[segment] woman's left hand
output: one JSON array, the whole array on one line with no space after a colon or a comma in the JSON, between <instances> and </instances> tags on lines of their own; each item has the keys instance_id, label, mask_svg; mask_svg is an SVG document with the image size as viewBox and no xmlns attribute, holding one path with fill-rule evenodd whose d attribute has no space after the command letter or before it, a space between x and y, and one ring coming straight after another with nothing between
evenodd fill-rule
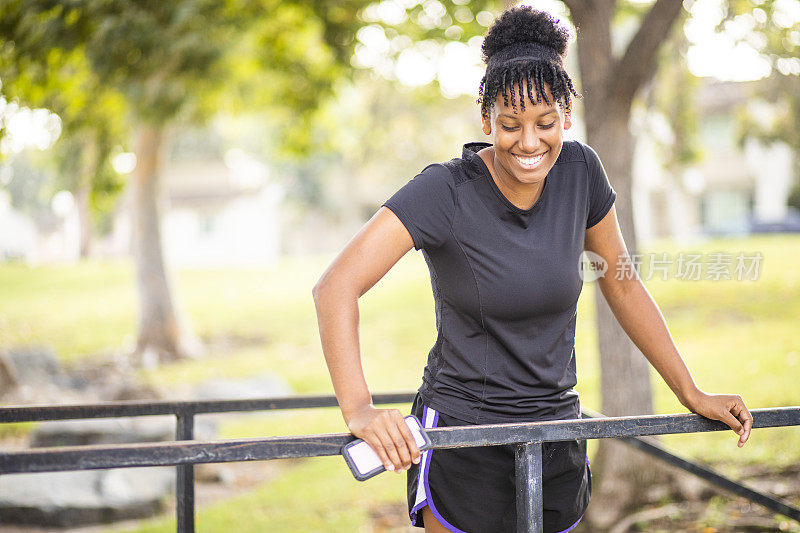
<instances>
[{"instance_id":1,"label":"woman's left hand","mask_svg":"<svg viewBox=\"0 0 800 533\"><path fill-rule=\"evenodd\" d=\"M739 436L738 446L742 447L749 437L753 423L752 416L739 395L721 394L709 394L698 390L698 393L687 406L692 411L707 418L721 421L730 426Z\"/></svg>"}]
</instances>

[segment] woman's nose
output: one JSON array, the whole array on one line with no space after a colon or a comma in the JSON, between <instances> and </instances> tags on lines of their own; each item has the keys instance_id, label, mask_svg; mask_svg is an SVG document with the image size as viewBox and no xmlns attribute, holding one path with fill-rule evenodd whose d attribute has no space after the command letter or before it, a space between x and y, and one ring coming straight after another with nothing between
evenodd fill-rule
<instances>
[{"instance_id":1,"label":"woman's nose","mask_svg":"<svg viewBox=\"0 0 800 533\"><path fill-rule=\"evenodd\" d=\"M540 142L538 134L534 128L522 128L522 135L520 141L520 146L521 150L528 154L534 154L538 149Z\"/></svg>"}]
</instances>

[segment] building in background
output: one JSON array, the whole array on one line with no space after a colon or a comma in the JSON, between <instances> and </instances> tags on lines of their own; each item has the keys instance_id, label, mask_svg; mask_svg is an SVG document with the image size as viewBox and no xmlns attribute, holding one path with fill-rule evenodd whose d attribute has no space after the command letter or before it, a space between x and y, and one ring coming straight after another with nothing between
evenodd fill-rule
<instances>
[{"instance_id":1,"label":"building in background","mask_svg":"<svg viewBox=\"0 0 800 533\"><path fill-rule=\"evenodd\" d=\"M223 157L183 158L166 162L161 169L165 203L162 220L162 235L167 262L171 265L185 267L230 266L267 266L277 261L281 251L281 205L284 194L281 185L270 182L266 164L238 149L230 149ZM130 246L130 221L129 200L126 196L121 203L112 233L103 245L105 255L127 254Z\"/></svg>"},{"instance_id":2,"label":"building in background","mask_svg":"<svg viewBox=\"0 0 800 533\"><path fill-rule=\"evenodd\" d=\"M256 159L245 154L240 149L228 150L223 160L196 160L173 163L163 169L169 208L165 214L163 224L164 247L170 263L180 266L211 266L215 265L264 266L276 261L281 252L280 209L283 192L281 185L269 182L267 167Z\"/></svg>"},{"instance_id":3,"label":"building in background","mask_svg":"<svg viewBox=\"0 0 800 533\"><path fill-rule=\"evenodd\" d=\"M665 119L652 112L638 122L636 154L634 160L633 204L638 236L643 243L658 237L689 240L712 236L745 234L759 228L778 227L794 216L786 202L795 177L793 156L790 147L780 142L766 146L750 138L743 149L738 146L735 118L737 109L744 107L755 108L763 117L767 107L753 97L761 82L720 82L704 77L705 82L697 96L697 107L702 114L698 121L700 141L705 155L697 165L688 169L680 176L669 175L661 165L657 145L672 134Z\"/></svg>"},{"instance_id":4,"label":"building in background","mask_svg":"<svg viewBox=\"0 0 800 533\"><path fill-rule=\"evenodd\" d=\"M33 260L37 253L39 237L35 223L31 218L16 210L11 204L10 193L0 189L0 260L16 260L29 262Z\"/></svg>"}]
</instances>

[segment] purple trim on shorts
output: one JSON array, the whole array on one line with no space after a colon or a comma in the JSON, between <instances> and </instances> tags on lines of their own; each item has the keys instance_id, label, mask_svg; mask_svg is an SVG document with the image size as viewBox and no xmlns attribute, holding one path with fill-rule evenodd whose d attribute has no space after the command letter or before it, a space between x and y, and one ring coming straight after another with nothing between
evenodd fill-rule
<instances>
[{"instance_id":1,"label":"purple trim on shorts","mask_svg":"<svg viewBox=\"0 0 800 533\"><path fill-rule=\"evenodd\" d=\"M411 509L409 516L413 527L424 527L419 521L417 513L422 508L427 505L427 493L426 498ZM419 491L419 486L420 478L423 478L427 470L424 463L420 463L419 468L419 475L418 479L417 492ZM428 407L423 405L422 424L424 428L427 417ZM429 455L427 451L423 452L427 463Z\"/></svg>"},{"instance_id":2,"label":"purple trim on shorts","mask_svg":"<svg viewBox=\"0 0 800 533\"><path fill-rule=\"evenodd\" d=\"M411 514L412 525L416 527L424 527L418 524L417 511L427 505L438 522L443 526L454 533L467 533L450 524L440 513L436 508L431 495L428 477L431 459L433 450L427 450L425 453L427 454L425 463L422 466L420 474L425 493L425 499L412 509ZM434 417L431 428L435 428L438 426L439 412L429 408L423 405L423 426L427 417L428 410L433 411Z\"/></svg>"},{"instance_id":3,"label":"purple trim on shorts","mask_svg":"<svg viewBox=\"0 0 800 533\"><path fill-rule=\"evenodd\" d=\"M581 515L581 517L573 524L567 528L557 533L566 533L570 531L576 527L583 517L583 515Z\"/></svg>"},{"instance_id":4,"label":"purple trim on shorts","mask_svg":"<svg viewBox=\"0 0 800 533\"><path fill-rule=\"evenodd\" d=\"M436 508L431 495L428 476L429 472L429 468L433 450L429 450L429 453L424 477L423 479L426 497L430 509L440 524L454 533L466 533L466 532L449 523L440 513ZM434 410L434 417L433 426L434 428L438 426L439 412Z\"/></svg>"}]
</instances>

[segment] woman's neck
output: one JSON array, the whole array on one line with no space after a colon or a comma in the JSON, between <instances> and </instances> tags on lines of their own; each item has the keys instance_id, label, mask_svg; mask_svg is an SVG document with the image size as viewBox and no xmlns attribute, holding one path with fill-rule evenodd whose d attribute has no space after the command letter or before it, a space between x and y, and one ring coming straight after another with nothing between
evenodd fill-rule
<instances>
[{"instance_id":1,"label":"woman's neck","mask_svg":"<svg viewBox=\"0 0 800 533\"><path fill-rule=\"evenodd\" d=\"M494 148L490 146L479 151L478 154L483 160L490 172L492 178L500 191L512 204L521 209L525 210L529 209L535 205L541 195L543 188L543 183L523 184L509 176L499 164L495 156Z\"/></svg>"}]
</instances>

